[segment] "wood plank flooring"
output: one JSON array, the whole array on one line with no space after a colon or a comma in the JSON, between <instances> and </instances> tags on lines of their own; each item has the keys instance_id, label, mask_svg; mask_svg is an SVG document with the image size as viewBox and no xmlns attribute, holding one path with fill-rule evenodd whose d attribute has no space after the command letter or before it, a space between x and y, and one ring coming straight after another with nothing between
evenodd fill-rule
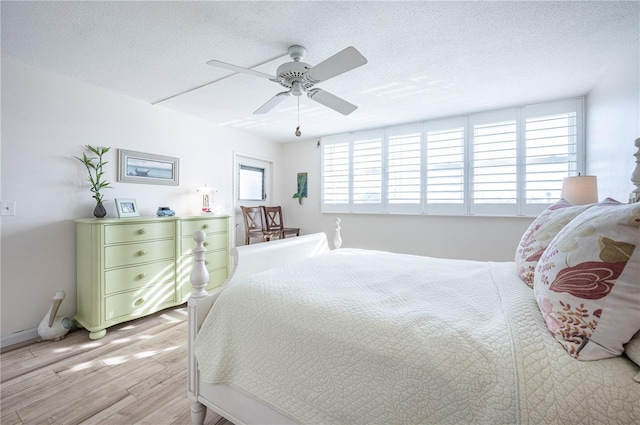
<instances>
[{"instance_id":1,"label":"wood plank flooring","mask_svg":"<svg viewBox=\"0 0 640 425\"><path fill-rule=\"evenodd\" d=\"M167 424L190 425L190 402L187 397L187 311L183 306L166 310L144 318L111 327L103 339L91 341L86 330L82 329L69 333L63 341L36 342L7 348L0 354L1 372L0 389L1 394L0 423L4 425L37 424L131 425L136 424L162 425ZM209 410L205 421L205 425L234 425Z\"/></svg>"}]
</instances>

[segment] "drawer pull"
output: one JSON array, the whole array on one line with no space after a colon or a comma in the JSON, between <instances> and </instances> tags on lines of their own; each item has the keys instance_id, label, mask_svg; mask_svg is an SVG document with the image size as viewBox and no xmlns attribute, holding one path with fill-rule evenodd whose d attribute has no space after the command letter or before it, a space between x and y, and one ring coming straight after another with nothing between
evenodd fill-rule
<instances>
[{"instance_id":1,"label":"drawer pull","mask_svg":"<svg viewBox=\"0 0 640 425\"><path fill-rule=\"evenodd\" d=\"M140 278L138 279L143 279L147 277L147 273L143 273L145 272L141 273L140 273L138 277Z\"/></svg>"},{"instance_id":2,"label":"drawer pull","mask_svg":"<svg viewBox=\"0 0 640 425\"><path fill-rule=\"evenodd\" d=\"M144 229L141 229L137 232L140 234L146 234L147 232L147 230L143 228Z\"/></svg>"},{"instance_id":3,"label":"drawer pull","mask_svg":"<svg viewBox=\"0 0 640 425\"><path fill-rule=\"evenodd\" d=\"M205 247L209 245L209 242L208 241L204 241L203 243L203 247L204 245Z\"/></svg>"},{"instance_id":4,"label":"drawer pull","mask_svg":"<svg viewBox=\"0 0 640 425\"><path fill-rule=\"evenodd\" d=\"M201 227L204 229L210 228L209 227L209 225L207 224L205 224Z\"/></svg>"},{"instance_id":5,"label":"drawer pull","mask_svg":"<svg viewBox=\"0 0 640 425\"><path fill-rule=\"evenodd\" d=\"M141 298L137 299L134 303L134 306L139 306L145 303L145 298Z\"/></svg>"},{"instance_id":6,"label":"drawer pull","mask_svg":"<svg viewBox=\"0 0 640 425\"><path fill-rule=\"evenodd\" d=\"M206 260L204 261L205 265L209 265L210 261L208 260Z\"/></svg>"},{"instance_id":7,"label":"drawer pull","mask_svg":"<svg viewBox=\"0 0 640 425\"><path fill-rule=\"evenodd\" d=\"M141 256L145 255L147 254L147 250L140 250L138 254Z\"/></svg>"}]
</instances>

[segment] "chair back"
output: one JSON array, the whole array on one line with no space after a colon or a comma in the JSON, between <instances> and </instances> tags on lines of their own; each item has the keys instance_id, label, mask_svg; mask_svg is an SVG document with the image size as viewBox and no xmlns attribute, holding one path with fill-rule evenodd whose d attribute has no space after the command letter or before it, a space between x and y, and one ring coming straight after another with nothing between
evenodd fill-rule
<instances>
[{"instance_id":1,"label":"chair back","mask_svg":"<svg viewBox=\"0 0 640 425\"><path fill-rule=\"evenodd\" d=\"M265 223L263 210L261 206L250 207L240 206L242 212L245 231L245 244L249 244L252 237L265 240L265 233L266 229L264 223Z\"/></svg>"},{"instance_id":2,"label":"chair back","mask_svg":"<svg viewBox=\"0 0 640 425\"><path fill-rule=\"evenodd\" d=\"M261 231L265 229L264 224L262 207L258 206L254 207L250 207L240 206L243 214L243 218L245 227L245 231Z\"/></svg>"},{"instance_id":3,"label":"chair back","mask_svg":"<svg viewBox=\"0 0 640 425\"><path fill-rule=\"evenodd\" d=\"M282 208L279 206L263 206L264 215L264 219L265 229L268 231L282 231L283 229Z\"/></svg>"}]
</instances>

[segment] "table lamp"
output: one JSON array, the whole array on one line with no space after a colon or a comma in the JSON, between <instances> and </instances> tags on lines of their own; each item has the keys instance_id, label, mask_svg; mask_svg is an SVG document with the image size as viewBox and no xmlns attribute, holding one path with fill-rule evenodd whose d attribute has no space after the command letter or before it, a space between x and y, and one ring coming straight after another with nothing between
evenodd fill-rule
<instances>
[{"instance_id":1,"label":"table lamp","mask_svg":"<svg viewBox=\"0 0 640 425\"><path fill-rule=\"evenodd\" d=\"M576 176L572 176L564 178L562 187L561 196L563 198L573 205L584 205L598 202L597 177L595 176L583 176L579 174Z\"/></svg>"}]
</instances>

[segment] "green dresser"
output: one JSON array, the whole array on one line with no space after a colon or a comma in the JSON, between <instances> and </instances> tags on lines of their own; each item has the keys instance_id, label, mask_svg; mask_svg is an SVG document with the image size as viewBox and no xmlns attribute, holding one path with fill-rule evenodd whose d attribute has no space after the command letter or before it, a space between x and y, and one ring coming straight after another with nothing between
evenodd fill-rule
<instances>
[{"instance_id":1,"label":"green dresser","mask_svg":"<svg viewBox=\"0 0 640 425\"><path fill-rule=\"evenodd\" d=\"M77 314L75 318L79 324L89 330L91 339L99 339L105 335L107 327L153 313L165 308L181 304L188 299L191 289L189 277L193 263L193 249L195 245L192 236L195 231L202 230L206 233L206 264L210 274L210 282L206 290L213 290L227 279L230 269L230 216L196 216L192 217L148 217L117 219L76 219L77 237Z\"/></svg>"}]
</instances>

